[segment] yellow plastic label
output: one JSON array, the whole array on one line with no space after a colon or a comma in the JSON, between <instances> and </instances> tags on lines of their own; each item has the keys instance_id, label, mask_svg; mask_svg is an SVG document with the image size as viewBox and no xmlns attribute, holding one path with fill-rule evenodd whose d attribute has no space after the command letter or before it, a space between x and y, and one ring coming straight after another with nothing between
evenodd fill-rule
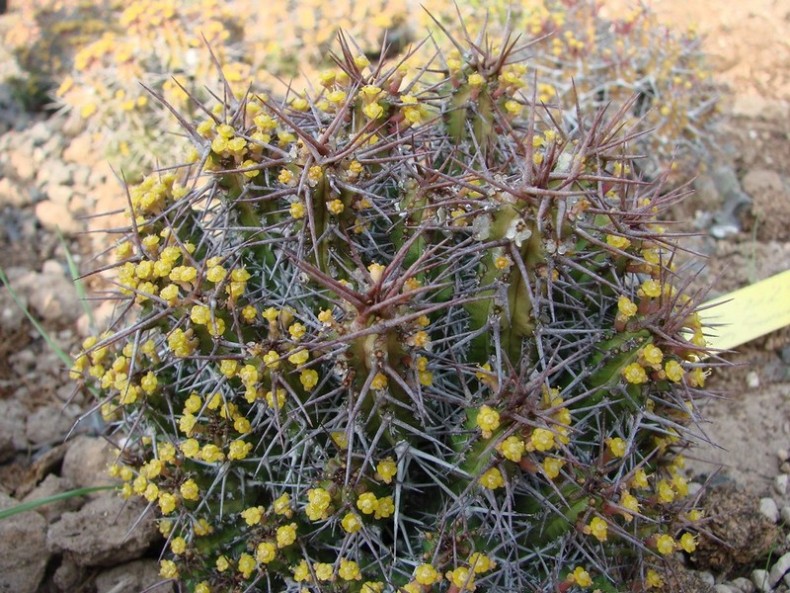
<instances>
[{"instance_id":1,"label":"yellow plastic label","mask_svg":"<svg viewBox=\"0 0 790 593\"><path fill-rule=\"evenodd\" d=\"M790 325L790 269L764 280L709 301L704 304L699 312L704 326L708 343L714 349L728 350L783 327Z\"/></svg>"}]
</instances>

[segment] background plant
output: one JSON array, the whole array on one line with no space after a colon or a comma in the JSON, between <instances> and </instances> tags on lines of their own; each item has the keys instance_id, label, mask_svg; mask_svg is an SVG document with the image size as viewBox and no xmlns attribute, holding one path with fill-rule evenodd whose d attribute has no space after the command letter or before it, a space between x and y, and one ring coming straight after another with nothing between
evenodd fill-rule
<instances>
[{"instance_id":1,"label":"background plant","mask_svg":"<svg viewBox=\"0 0 790 593\"><path fill-rule=\"evenodd\" d=\"M629 147L640 134L626 125L635 101L614 112L557 117L525 75L531 64L516 39L451 37L457 54L441 54L414 70L403 61L373 65L345 41L334 68L313 80L314 92L277 99L253 93L235 95L228 79L220 99L197 106L204 114L198 122L178 116L193 146L186 163L151 174L129 190L131 227L117 249L118 315L111 332L87 340L73 367L74 377L102 390L101 410L124 447L123 461L112 467L127 496L140 495L156 507L169 549L160 571L197 592L238 590L393 591L541 591L659 587L665 560L678 550L694 551L697 513L690 506L681 456L705 381L704 335L674 264L676 247L657 217L684 194L646 184L634 174Z\"/></svg>"},{"instance_id":2,"label":"background plant","mask_svg":"<svg viewBox=\"0 0 790 593\"><path fill-rule=\"evenodd\" d=\"M604 17L599 4L585 0L536 0L487 3L484 8L475 0L463 0L456 5L442 0L423 3L427 12L409 0L382 2L338 2L329 4L310 0L276 0L263 11L250 0L176 2L172 0L135 0L130 3L94 3L40 0L23 14L41 42L30 46L18 25L9 31L7 41L17 48L25 63L51 78L60 105L98 141L105 143L109 155L132 177L166 154L174 159L185 147L139 82L163 94L169 102L182 110L189 109L188 92L205 101L208 97L205 85L213 86L214 61L203 40L204 36L224 68L224 76L238 94L250 80L281 93L287 84L298 93L315 81L321 70L332 66L326 50L337 32L344 29L353 39L359 52L375 62L385 36L393 53L406 52L410 43L432 29L435 37L411 58L423 64L439 46L448 58L450 68L460 61L446 37L441 34L428 13L449 30L458 30L458 12L463 16L465 29L474 37L486 23L491 33L502 33L507 25L525 40L535 40L528 69L516 75L529 82L538 77L538 98L568 117L575 117L577 100L589 113L611 101L622 106L635 92L641 96L629 115L645 130L656 128L639 147L649 156L640 163L650 176L677 163L682 164L681 178L693 170L706 148L715 96L695 33L668 31L644 5L622 16ZM60 62L47 68L32 63L53 60Z\"/></svg>"}]
</instances>

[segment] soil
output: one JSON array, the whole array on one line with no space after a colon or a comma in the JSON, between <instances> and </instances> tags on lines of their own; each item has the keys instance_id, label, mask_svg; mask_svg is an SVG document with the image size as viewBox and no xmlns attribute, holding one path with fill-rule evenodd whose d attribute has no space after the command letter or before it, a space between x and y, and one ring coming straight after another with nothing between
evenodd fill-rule
<instances>
[{"instance_id":1,"label":"soil","mask_svg":"<svg viewBox=\"0 0 790 593\"><path fill-rule=\"evenodd\" d=\"M697 192L674 213L686 229L698 233L684 245L710 258L696 279L697 285L707 287L712 297L745 286L790 268L790 8L788 0L722 0L714 4L706 0L657 0L653 7L663 21L677 28L694 24L705 39L703 46L722 89L721 118L713 143L717 148L695 182ZM744 345L721 358L728 363L711 376L710 384L718 396L706 404L702 443L689 454L689 473L698 481L725 482L740 492L751 492L740 504L727 507L734 522L757 497L773 496L779 507L790 505L790 493L785 489L790 468L790 329L786 328ZM20 314L5 288L0 288L0 493L22 498L49 473L61 471L64 452L59 447L77 417L87 417L74 432L91 434L87 403L74 394L64 369L49 345ZM49 139L25 147L0 146L0 153L7 150L0 182L0 263L29 307L44 320L44 327L67 352L86 335L89 322L79 305L63 297L62 280L67 279L66 252L71 253L84 270L92 268L88 255L96 250L90 235L75 232L87 224L77 218L64 241L58 239L35 191L52 187L45 175L28 162ZM110 194L123 198L106 165L86 158L87 151L74 148L71 165L85 177L70 184L78 191L82 184L84 195L68 199L69 212L91 211ZM733 573L733 561L722 560L731 576L749 577L755 563L746 562ZM740 535L739 544L747 548L766 534L758 525L755 532ZM50 561L43 590L56 590L57 572ZM616 11L625 1L608 2L606 10ZM62 140L61 153L68 155L68 141ZM87 578L81 567L74 583ZM24 195L19 188L40 187ZM88 189L103 193L88 199ZM703 567L716 573L715 562ZM30 130L40 118L30 117ZM773 559L783 549L773 547ZM67 579L62 565L59 579ZM3 186L4 178L14 181Z\"/></svg>"}]
</instances>

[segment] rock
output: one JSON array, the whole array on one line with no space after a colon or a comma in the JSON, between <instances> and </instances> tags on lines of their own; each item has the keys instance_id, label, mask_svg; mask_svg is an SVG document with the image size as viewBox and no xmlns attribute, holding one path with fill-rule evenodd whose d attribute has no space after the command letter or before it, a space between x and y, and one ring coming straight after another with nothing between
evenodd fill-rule
<instances>
[{"instance_id":1,"label":"rock","mask_svg":"<svg viewBox=\"0 0 790 593\"><path fill-rule=\"evenodd\" d=\"M784 496L790 492L790 476L784 473L776 476L773 485L775 492L781 496Z\"/></svg>"},{"instance_id":2,"label":"rock","mask_svg":"<svg viewBox=\"0 0 790 593\"><path fill-rule=\"evenodd\" d=\"M28 416L26 426L26 436L28 441L35 446L41 445L47 443L54 444L62 442L72 427L75 419L68 413L68 409L57 405L49 405L40 408Z\"/></svg>"},{"instance_id":3,"label":"rock","mask_svg":"<svg viewBox=\"0 0 790 593\"><path fill-rule=\"evenodd\" d=\"M715 578L713 574L708 571L698 571L697 574L698 578L705 583L712 586L715 584Z\"/></svg>"},{"instance_id":4,"label":"rock","mask_svg":"<svg viewBox=\"0 0 790 593\"><path fill-rule=\"evenodd\" d=\"M0 542L3 542L3 552L0 556L0 593L35 593L44 576L50 554L46 545L46 520L36 512L25 512L0 521ZM6 495L0 493L0 509L8 508L19 502Z\"/></svg>"},{"instance_id":5,"label":"rock","mask_svg":"<svg viewBox=\"0 0 790 593\"><path fill-rule=\"evenodd\" d=\"M777 456L780 462L780 463L788 461L790 458L790 451L787 450L789 449L778 449L777 452Z\"/></svg>"},{"instance_id":6,"label":"rock","mask_svg":"<svg viewBox=\"0 0 790 593\"><path fill-rule=\"evenodd\" d=\"M790 114L787 103L780 100L776 100L757 94L736 94L731 110L733 116L754 119L785 121Z\"/></svg>"},{"instance_id":7,"label":"rock","mask_svg":"<svg viewBox=\"0 0 790 593\"><path fill-rule=\"evenodd\" d=\"M23 182L33 181L35 173L35 165L32 158L32 150L28 151L23 146L14 150L8 151L6 164L4 168L7 173Z\"/></svg>"},{"instance_id":8,"label":"rock","mask_svg":"<svg viewBox=\"0 0 790 593\"><path fill-rule=\"evenodd\" d=\"M3 177L0 181L0 205L9 205L18 208L22 208L33 203L30 192L24 187L14 183L7 177Z\"/></svg>"},{"instance_id":9,"label":"rock","mask_svg":"<svg viewBox=\"0 0 790 593\"><path fill-rule=\"evenodd\" d=\"M66 271L60 262L50 260L45 263L41 273L30 272L12 281L12 285L19 294L26 298L31 308L40 319L62 325L74 322L81 315L82 307L72 280L66 275Z\"/></svg>"},{"instance_id":10,"label":"rock","mask_svg":"<svg viewBox=\"0 0 790 593\"><path fill-rule=\"evenodd\" d=\"M732 585L738 589L742 593L754 593L755 587L753 583L750 579L743 577L739 577L732 580Z\"/></svg>"},{"instance_id":11,"label":"rock","mask_svg":"<svg viewBox=\"0 0 790 593\"><path fill-rule=\"evenodd\" d=\"M170 581L162 582L162 577L160 577L158 564L152 560L138 560L105 571L97 575L95 583L97 593L138 593L143 590L147 593L172 593L174 587Z\"/></svg>"},{"instance_id":12,"label":"rock","mask_svg":"<svg viewBox=\"0 0 790 593\"><path fill-rule=\"evenodd\" d=\"M103 154L101 150L96 150L95 141L87 132L76 136L64 150L62 156L63 160L73 163L86 166L92 166L103 160Z\"/></svg>"},{"instance_id":13,"label":"rock","mask_svg":"<svg viewBox=\"0 0 790 593\"><path fill-rule=\"evenodd\" d=\"M22 450L26 448L25 425L25 417L27 413L26 409L15 399L0 399L0 462L5 461L13 457L17 450Z\"/></svg>"},{"instance_id":14,"label":"rock","mask_svg":"<svg viewBox=\"0 0 790 593\"><path fill-rule=\"evenodd\" d=\"M780 174L772 170L760 169L754 169L745 174L742 181L744 190L753 199L752 210L757 226L756 230L760 239L765 240L782 240L787 238L787 227L790 222L790 210L787 206L788 199L790 199L790 188L784 182Z\"/></svg>"},{"instance_id":15,"label":"rock","mask_svg":"<svg viewBox=\"0 0 790 593\"><path fill-rule=\"evenodd\" d=\"M66 491L72 488L70 481L50 473L36 488L24 497L23 502L27 502L40 499L58 494ZM48 523L58 520L63 513L77 510L83 503L85 499L74 497L48 504L37 508L36 511L43 516L44 516Z\"/></svg>"},{"instance_id":16,"label":"rock","mask_svg":"<svg viewBox=\"0 0 790 593\"><path fill-rule=\"evenodd\" d=\"M779 511L776 503L771 497L765 497L760 499L759 504L759 510L767 519L773 523L777 523L779 519Z\"/></svg>"},{"instance_id":17,"label":"rock","mask_svg":"<svg viewBox=\"0 0 790 593\"><path fill-rule=\"evenodd\" d=\"M53 581L56 586L61 592L66 593L77 590L79 585L83 580L86 572L84 568L78 565L72 560L68 558L63 558L60 564L53 575Z\"/></svg>"},{"instance_id":18,"label":"rock","mask_svg":"<svg viewBox=\"0 0 790 593\"><path fill-rule=\"evenodd\" d=\"M104 439L85 436L79 436L72 441L65 455L61 471L61 475L72 483L75 488L110 485L114 483L107 473L108 466L116 461L118 453L116 449Z\"/></svg>"},{"instance_id":19,"label":"rock","mask_svg":"<svg viewBox=\"0 0 790 593\"><path fill-rule=\"evenodd\" d=\"M770 569L769 578L771 585L775 587L783 578L786 574L790 573L790 553L786 553L777 560Z\"/></svg>"},{"instance_id":20,"label":"rock","mask_svg":"<svg viewBox=\"0 0 790 593\"><path fill-rule=\"evenodd\" d=\"M51 201L59 204L68 205L74 192L73 188L67 185L58 185L48 184L45 190L46 194Z\"/></svg>"},{"instance_id":21,"label":"rock","mask_svg":"<svg viewBox=\"0 0 790 593\"><path fill-rule=\"evenodd\" d=\"M124 500L114 493L105 493L104 495L88 503L77 512L63 514L60 520L50 526L47 535L47 546L52 553L64 553L80 566L111 566L141 557L158 536L158 531L150 515L141 519L145 507L138 503Z\"/></svg>"},{"instance_id":22,"label":"rock","mask_svg":"<svg viewBox=\"0 0 790 593\"><path fill-rule=\"evenodd\" d=\"M724 584L719 584L714 586L716 593L740 593L737 591L733 590L733 588L728 585Z\"/></svg>"},{"instance_id":23,"label":"rock","mask_svg":"<svg viewBox=\"0 0 790 593\"><path fill-rule=\"evenodd\" d=\"M74 235L81 231L83 226L81 222L75 219L68 207L64 204L49 200L45 200L35 205L35 214L40 223L45 229L53 231L59 229L64 235Z\"/></svg>"},{"instance_id":24,"label":"rock","mask_svg":"<svg viewBox=\"0 0 790 593\"><path fill-rule=\"evenodd\" d=\"M769 580L769 575L767 571L762 569L757 569L752 571L751 575L751 579L757 590L763 592L767 592L771 590L771 586Z\"/></svg>"},{"instance_id":25,"label":"rock","mask_svg":"<svg viewBox=\"0 0 790 593\"><path fill-rule=\"evenodd\" d=\"M40 188L46 185L53 186L65 186L69 185L73 182L72 165L64 163L61 159L47 159L47 164L39 169L36 178L36 182Z\"/></svg>"},{"instance_id":26,"label":"rock","mask_svg":"<svg viewBox=\"0 0 790 593\"><path fill-rule=\"evenodd\" d=\"M780 471L785 474L790 474L790 462L786 461L787 462L783 462L780 466Z\"/></svg>"},{"instance_id":27,"label":"rock","mask_svg":"<svg viewBox=\"0 0 790 593\"><path fill-rule=\"evenodd\" d=\"M780 516L782 523L786 525L786 526L790 526L790 506L783 506L780 512Z\"/></svg>"}]
</instances>

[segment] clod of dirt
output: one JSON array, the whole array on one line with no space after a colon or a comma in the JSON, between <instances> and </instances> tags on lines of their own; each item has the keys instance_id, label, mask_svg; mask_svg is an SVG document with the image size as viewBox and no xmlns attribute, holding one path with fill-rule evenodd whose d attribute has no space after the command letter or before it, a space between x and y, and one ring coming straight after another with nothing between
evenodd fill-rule
<instances>
[{"instance_id":1,"label":"clod of dirt","mask_svg":"<svg viewBox=\"0 0 790 593\"><path fill-rule=\"evenodd\" d=\"M717 593L713 586L704 581L696 572L690 570L678 562L671 565L668 570L662 573L662 578L665 584L657 591L660 593Z\"/></svg>"},{"instance_id":2,"label":"clod of dirt","mask_svg":"<svg viewBox=\"0 0 790 593\"><path fill-rule=\"evenodd\" d=\"M0 522L0 541L10 545L3 545L3 552L0 556L0 593L35 593L44 575L50 555L46 545L46 520L39 514L31 511L13 516ZM0 493L0 510L16 505L19 501Z\"/></svg>"},{"instance_id":3,"label":"clod of dirt","mask_svg":"<svg viewBox=\"0 0 790 593\"><path fill-rule=\"evenodd\" d=\"M150 546L158 537L158 531L150 516L141 518L144 508L141 504L123 500L113 492L88 503L78 512L64 514L59 521L51 525L47 534L47 546L52 553L64 553L72 560L82 566L111 566L141 557Z\"/></svg>"},{"instance_id":4,"label":"clod of dirt","mask_svg":"<svg viewBox=\"0 0 790 593\"><path fill-rule=\"evenodd\" d=\"M707 520L702 527L697 548L692 559L697 568L708 570L718 574L728 575L737 569L754 565L771 553L780 542L781 532L779 528L765 517L759 510L759 498L734 484L729 483L711 487L701 502Z\"/></svg>"},{"instance_id":5,"label":"clod of dirt","mask_svg":"<svg viewBox=\"0 0 790 593\"><path fill-rule=\"evenodd\" d=\"M152 560L139 560L113 568L99 574L96 578L96 593L137 593L144 590L148 593L172 593L173 585L171 581L162 582L159 572L158 564Z\"/></svg>"}]
</instances>

